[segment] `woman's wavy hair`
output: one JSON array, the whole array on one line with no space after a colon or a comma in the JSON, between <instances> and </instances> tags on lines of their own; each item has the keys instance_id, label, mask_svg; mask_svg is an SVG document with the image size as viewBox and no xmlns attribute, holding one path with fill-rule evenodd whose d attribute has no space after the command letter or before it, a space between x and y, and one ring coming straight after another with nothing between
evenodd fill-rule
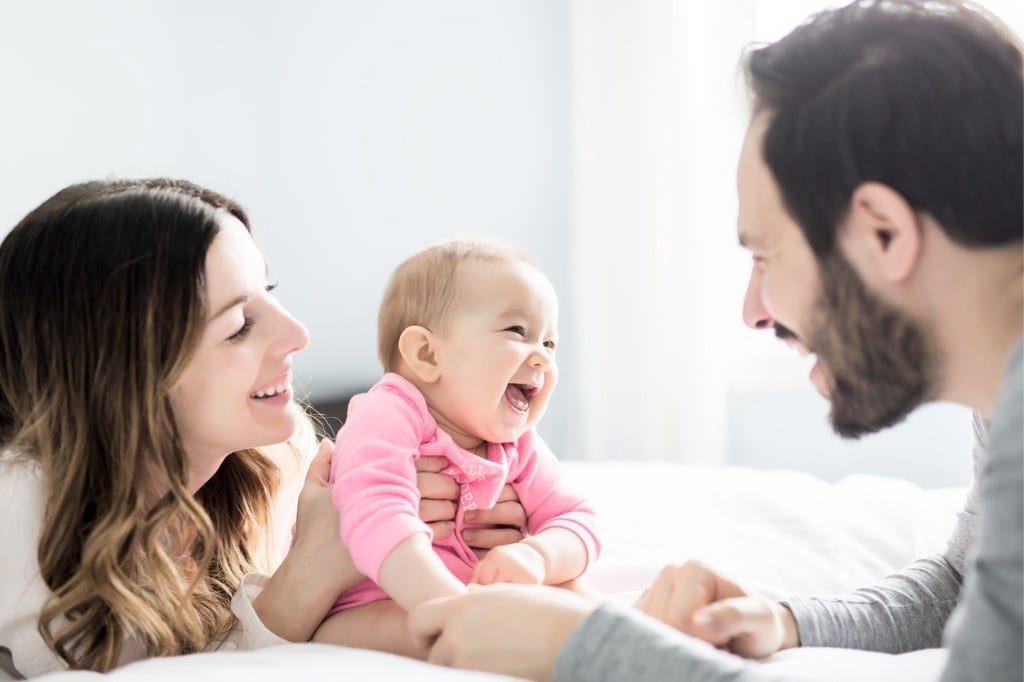
<instances>
[{"instance_id":1,"label":"woman's wavy hair","mask_svg":"<svg viewBox=\"0 0 1024 682\"><path fill-rule=\"evenodd\" d=\"M71 667L105 671L115 666L127 641L154 656L200 651L219 641L234 623L229 602L246 572L265 568L270 506L281 476L277 467L256 449L232 453L196 495L189 492L186 459L167 396L197 346L206 316L204 265L207 251L218 230L218 213L227 212L249 227L245 211L232 200L183 180L150 179L88 182L63 189L25 217L0 244L0 444L41 464L46 492L37 561L52 595L41 612L38 630L50 648Z\"/></svg>"}]
</instances>

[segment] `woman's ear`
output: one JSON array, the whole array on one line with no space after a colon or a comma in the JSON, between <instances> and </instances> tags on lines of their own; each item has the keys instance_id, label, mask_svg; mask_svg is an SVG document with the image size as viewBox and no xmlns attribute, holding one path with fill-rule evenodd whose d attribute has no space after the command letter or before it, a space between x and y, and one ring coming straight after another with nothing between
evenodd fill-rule
<instances>
[{"instance_id":1,"label":"woman's ear","mask_svg":"<svg viewBox=\"0 0 1024 682\"><path fill-rule=\"evenodd\" d=\"M923 246L923 236L918 216L902 195L886 185L876 182L866 182L857 187L851 198L848 220L841 231L841 239L847 256L857 267L863 277L880 280L889 284L901 284L911 276L921 257Z\"/></svg>"},{"instance_id":2,"label":"woman's ear","mask_svg":"<svg viewBox=\"0 0 1024 682\"><path fill-rule=\"evenodd\" d=\"M415 375L425 383L434 383L440 379L440 370L437 361L434 335L426 328L419 326L410 326L405 329L400 336L398 346L400 354L404 362Z\"/></svg>"}]
</instances>

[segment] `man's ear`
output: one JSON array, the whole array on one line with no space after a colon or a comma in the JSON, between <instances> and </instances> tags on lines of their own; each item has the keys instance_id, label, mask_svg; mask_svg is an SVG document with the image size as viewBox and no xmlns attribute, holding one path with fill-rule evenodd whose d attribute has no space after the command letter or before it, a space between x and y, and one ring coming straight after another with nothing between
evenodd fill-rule
<instances>
[{"instance_id":1,"label":"man's ear","mask_svg":"<svg viewBox=\"0 0 1024 682\"><path fill-rule=\"evenodd\" d=\"M839 235L848 258L857 265L863 276L892 283L903 283L912 274L921 257L923 246L923 236L917 215L901 194L886 185L875 182L866 182L857 187L851 198L848 218Z\"/></svg>"},{"instance_id":2,"label":"man's ear","mask_svg":"<svg viewBox=\"0 0 1024 682\"><path fill-rule=\"evenodd\" d=\"M434 335L426 328L419 326L410 326L405 329L400 336L398 344L399 352L404 362L419 379L426 383L433 383L440 379L440 370L436 358L436 352Z\"/></svg>"}]
</instances>

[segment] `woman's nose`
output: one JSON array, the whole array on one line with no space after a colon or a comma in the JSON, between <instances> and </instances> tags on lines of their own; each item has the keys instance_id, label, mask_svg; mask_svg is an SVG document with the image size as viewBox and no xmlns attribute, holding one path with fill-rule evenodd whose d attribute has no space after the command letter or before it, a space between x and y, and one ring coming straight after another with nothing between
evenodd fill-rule
<instances>
[{"instance_id":1,"label":"woman's nose","mask_svg":"<svg viewBox=\"0 0 1024 682\"><path fill-rule=\"evenodd\" d=\"M306 327L287 311L281 307L281 327L279 331L279 345L284 350L284 354L287 355L300 351L308 345L309 341L309 333Z\"/></svg>"}]
</instances>

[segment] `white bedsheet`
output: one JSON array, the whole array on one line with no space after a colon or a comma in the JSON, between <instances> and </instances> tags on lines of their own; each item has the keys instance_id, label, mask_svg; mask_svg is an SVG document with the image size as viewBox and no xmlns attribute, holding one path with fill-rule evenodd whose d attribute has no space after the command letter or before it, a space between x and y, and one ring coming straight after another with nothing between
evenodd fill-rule
<instances>
[{"instance_id":1,"label":"white bedsheet","mask_svg":"<svg viewBox=\"0 0 1024 682\"><path fill-rule=\"evenodd\" d=\"M662 463L566 463L567 476L594 501L602 520L604 554L589 576L594 586L621 599L630 599L667 563L699 558L768 595L832 594L869 584L921 556L941 550L963 499L964 489L923 490L902 480L857 476L832 485L797 472L768 472L737 468L698 468ZM216 653L147 661L125 667L109 675L118 680L178 680L222 682L227 679L266 680L497 680L506 678L443 669L383 654L303 643L244 653ZM848 681L870 679L874 682L935 680L945 655L940 649L898 656L828 649L802 649L777 655L758 667L778 680ZM97 675L90 673L65 673L44 678L65 682Z\"/></svg>"}]
</instances>

